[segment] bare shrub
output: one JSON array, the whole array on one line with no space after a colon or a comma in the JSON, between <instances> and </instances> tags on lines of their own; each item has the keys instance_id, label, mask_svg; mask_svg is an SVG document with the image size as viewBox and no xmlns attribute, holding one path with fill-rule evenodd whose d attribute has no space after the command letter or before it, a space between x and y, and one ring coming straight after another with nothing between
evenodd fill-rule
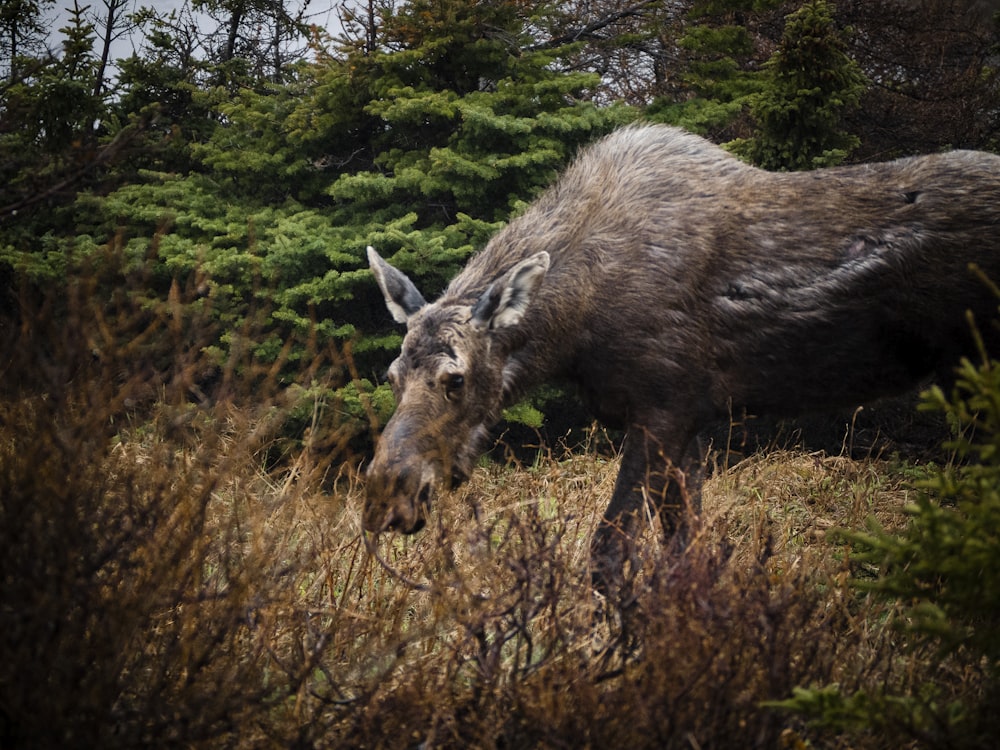
<instances>
[{"instance_id":1,"label":"bare shrub","mask_svg":"<svg viewBox=\"0 0 1000 750\"><path fill-rule=\"evenodd\" d=\"M4 746L129 746L212 741L244 734L247 717L279 709L311 673L322 639L307 628L292 645L284 617L309 618L298 599L301 582L296 529L288 515L300 481L317 484L306 453L277 479L264 472L262 456L276 437L288 405L265 367L249 358L214 364L202 351L216 333L206 306L174 282L166 299L157 300L139 280L121 273L121 260L109 252L98 267L82 270L77 280L44 292L22 286L17 313L4 318L0 350L0 560L5 583L0 615L0 733ZM251 402L238 379L254 382Z\"/></svg>"}]
</instances>

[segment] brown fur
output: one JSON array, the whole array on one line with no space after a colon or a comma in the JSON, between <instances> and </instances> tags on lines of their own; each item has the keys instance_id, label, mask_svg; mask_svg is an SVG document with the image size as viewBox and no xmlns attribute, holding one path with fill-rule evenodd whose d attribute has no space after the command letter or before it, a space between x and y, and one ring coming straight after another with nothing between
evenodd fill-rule
<instances>
[{"instance_id":1,"label":"brown fur","mask_svg":"<svg viewBox=\"0 0 1000 750\"><path fill-rule=\"evenodd\" d=\"M998 300L968 266L973 262L1000 282L1000 157L982 152L957 152L804 173L768 173L746 165L702 138L665 126L635 126L618 131L584 152L555 185L475 256L435 303L428 305L406 278L371 251L370 259L390 308L409 329L391 374L399 405L377 446L369 472L365 528L417 530L437 489L467 475L487 431L503 409L539 383L555 379L572 381L599 420L627 429L621 473L593 546L596 576L605 582L619 573L646 501L653 503L668 538L685 518L684 505L697 506L703 454L697 436L709 425L743 409L755 414L789 415L820 407L854 405L911 387L929 374L950 368L973 344L964 312L971 308L986 334Z\"/></svg>"}]
</instances>

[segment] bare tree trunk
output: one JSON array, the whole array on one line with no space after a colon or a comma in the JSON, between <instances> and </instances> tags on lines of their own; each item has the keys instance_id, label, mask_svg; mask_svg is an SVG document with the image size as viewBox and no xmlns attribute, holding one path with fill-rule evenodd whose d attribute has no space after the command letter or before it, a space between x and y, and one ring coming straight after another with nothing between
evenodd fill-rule
<instances>
[{"instance_id":1,"label":"bare tree trunk","mask_svg":"<svg viewBox=\"0 0 1000 750\"><path fill-rule=\"evenodd\" d=\"M18 28L16 20L11 24L10 31L10 83L13 84L17 81L17 40Z\"/></svg>"},{"instance_id":2,"label":"bare tree trunk","mask_svg":"<svg viewBox=\"0 0 1000 750\"><path fill-rule=\"evenodd\" d=\"M275 83L280 84L283 77L282 72L281 35L284 18L283 9L280 2L274 11L274 30L271 44L272 52L273 75L272 79Z\"/></svg>"},{"instance_id":3,"label":"bare tree trunk","mask_svg":"<svg viewBox=\"0 0 1000 750\"><path fill-rule=\"evenodd\" d=\"M368 15L367 32L368 36L366 54L372 54L376 51L377 45L376 19L375 4L375 0L368 0Z\"/></svg>"},{"instance_id":4,"label":"bare tree trunk","mask_svg":"<svg viewBox=\"0 0 1000 750\"><path fill-rule=\"evenodd\" d=\"M129 0L102 0L106 12L103 26L102 43L98 69L95 78L93 94L96 98L103 93L106 87L107 77L107 69L110 62L111 49L113 42L127 32L127 21L123 24L122 11L127 8Z\"/></svg>"},{"instance_id":5,"label":"bare tree trunk","mask_svg":"<svg viewBox=\"0 0 1000 750\"><path fill-rule=\"evenodd\" d=\"M244 3L234 4L230 20L227 41L222 62L229 62L235 57L236 45L239 28L245 13L245 7Z\"/></svg>"},{"instance_id":6,"label":"bare tree trunk","mask_svg":"<svg viewBox=\"0 0 1000 750\"><path fill-rule=\"evenodd\" d=\"M115 28L117 12L124 0L105 0L104 4L106 11L101 53L97 72L95 78L93 93L93 97L99 97L104 90L106 70L109 61L111 45Z\"/></svg>"}]
</instances>

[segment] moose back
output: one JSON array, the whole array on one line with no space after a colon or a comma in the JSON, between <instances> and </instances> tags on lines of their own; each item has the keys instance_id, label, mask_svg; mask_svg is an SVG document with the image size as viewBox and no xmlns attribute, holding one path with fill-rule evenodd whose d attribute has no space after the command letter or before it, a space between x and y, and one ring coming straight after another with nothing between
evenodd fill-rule
<instances>
[{"instance_id":1,"label":"moose back","mask_svg":"<svg viewBox=\"0 0 1000 750\"><path fill-rule=\"evenodd\" d=\"M388 371L398 406L378 442L367 476L366 530L419 531L437 496L467 477L501 411L541 383L552 380L573 383L598 420L627 430L619 475L609 505L592 543L592 563L598 584L620 575L647 501L659 516L666 539L674 535L698 503L703 455L698 433L734 412L790 416L819 407L850 406L910 388L930 374L948 371L964 353L975 353L966 312L970 309L988 336L998 300L969 264L1000 282L1000 156L962 150L881 163L796 173L769 173L747 165L708 141L672 127L648 125L624 128L585 150L548 191L486 244L434 303L427 303L409 279L369 248L369 262L392 316L407 329L401 352Z\"/></svg>"}]
</instances>

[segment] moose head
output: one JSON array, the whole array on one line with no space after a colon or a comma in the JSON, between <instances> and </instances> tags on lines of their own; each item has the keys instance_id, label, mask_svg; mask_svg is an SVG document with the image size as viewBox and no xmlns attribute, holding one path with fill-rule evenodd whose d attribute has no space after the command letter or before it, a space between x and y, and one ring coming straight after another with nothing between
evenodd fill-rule
<instances>
[{"instance_id":1,"label":"moose head","mask_svg":"<svg viewBox=\"0 0 1000 750\"><path fill-rule=\"evenodd\" d=\"M393 319L408 326L399 357L389 366L388 377L398 405L377 443L374 458L367 471L367 498L363 526L369 531L395 530L413 534L421 529L438 492L457 486L467 478L510 394L516 362L511 357L521 337L510 335L521 323L549 267L549 254L542 251L516 263L475 297L455 296L447 292L437 301L429 305L410 279L367 247L369 263Z\"/></svg>"}]
</instances>

